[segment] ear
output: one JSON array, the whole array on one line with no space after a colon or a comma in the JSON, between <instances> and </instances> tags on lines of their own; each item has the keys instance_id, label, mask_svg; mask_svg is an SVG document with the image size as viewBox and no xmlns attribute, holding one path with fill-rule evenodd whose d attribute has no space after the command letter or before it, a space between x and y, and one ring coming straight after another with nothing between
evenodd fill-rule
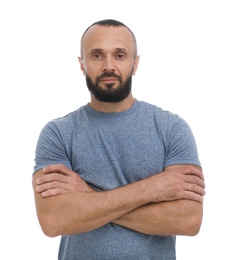
<instances>
[{"instance_id":1,"label":"ear","mask_svg":"<svg viewBox=\"0 0 230 260\"><path fill-rule=\"evenodd\" d=\"M80 64L80 68L83 73L84 76L86 73L84 63L82 58L80 57L78 57L78 60Z\"/></svg>"},{"instance_id":2,"label":"ear","mask_svg":"<svg viewBox=\"0 0 230 260\"><path fill-rule=\"evenodd\" d=\"M140 56L139 55L135 58L134 63L133 74L131 75L135 75L138 68Z\"/></svg>"}]
</instances>

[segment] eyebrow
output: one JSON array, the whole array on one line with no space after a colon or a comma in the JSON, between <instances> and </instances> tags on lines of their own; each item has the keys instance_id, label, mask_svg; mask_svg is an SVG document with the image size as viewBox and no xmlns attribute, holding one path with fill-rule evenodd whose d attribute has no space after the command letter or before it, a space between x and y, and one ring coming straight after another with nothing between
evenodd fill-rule
<instances>
[{"instance_id":1,"label":"eyebrow","mask_svg":"<svg viewBox=\"0 0 230 260\"><path fill-rule=\"evenodd\" d=\"M92 49L89 51L90 53L95 52L100 52L104 50L97 48L93 48L95 49Z\"/></svg>"},{"instance_id":2,"label":"eyebrow","mask_svg":"<svg viewBox=\"0 0 230 260\"><path fill-rule=\"evenodd\" d=\"M117 51L122 52L128 53L127 49L123 48L116 48Z\"/></svg>"},{"instance_id":3,"label":"eyebrow","mask_svg":"<svg viewBox=\"0 0 230 260\"><path fill-rule=\"evenodd\" d=\"M97 52L102 52L105 50L98 48L93 48L95 49L92 49L91 48L90 53ZM114 49L118 52L121 52L128 53L127 49L123 48L116 48Z\"/></svg>"}]
</instances>

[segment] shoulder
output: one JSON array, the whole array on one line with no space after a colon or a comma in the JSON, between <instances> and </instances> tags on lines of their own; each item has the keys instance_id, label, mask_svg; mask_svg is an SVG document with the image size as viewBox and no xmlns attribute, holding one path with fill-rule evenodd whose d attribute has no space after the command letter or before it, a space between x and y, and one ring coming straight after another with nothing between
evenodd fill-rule
<instances>
[{"instance_id":1,"label":"shoulder","mask_svg":"<svg viewBox=\"0 0 230 260\"><path fill-rule=\"evenodd\" d=\"M167 110L165 110L155 105L150 104L145 102L141 102L140 105L141 116L143 119L142 121L143 125L150 127L152 126L162 138L165 144L174 143L178 142L183 139L185 143L189 140L193 140L193 134L189 125L182 117L177 114L174 113Z\"/></svg>"},{"instance_id":2,"label":"shoulder","mask_svg":"<svg viewBox=\"0 0 230 260\"><path fill-rule=\"evenodd\" d=\"M62 133L68 133L72 131L76 122L78 122L80 123L79 117L82 117L83 112L84 114L85 107L83 106L78 109L67 114L61 117L53 119L46 124L43 129L44 130L52 131Z\"/></svg>"},{"instance_id":3,"label":"shoulder","mask_svg":"<svg viewBox=\"0 0 230 260\"><path fill-rule=\"evenodd\" d=\"M179 115L172 112L164 109L156 105L151 104L143 101L140 101L140 113L145 117L151 118L155 121L154 123L160 126L165 127L172 127L176 124L181 123L186 123L184 119L179 116Z\"/></svg>"}]
</instances>

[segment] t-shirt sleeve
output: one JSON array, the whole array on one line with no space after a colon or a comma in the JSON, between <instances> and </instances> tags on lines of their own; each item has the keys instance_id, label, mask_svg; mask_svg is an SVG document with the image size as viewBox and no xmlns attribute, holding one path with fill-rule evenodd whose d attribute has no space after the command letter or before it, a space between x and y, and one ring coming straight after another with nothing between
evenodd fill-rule
<instances>
[{"instance_id":1,"label":"t-shirt sleeve","mask_svg":"<svg viewBox=\"0 0 230 260\"><path fill-rule=\"evenodd\" d=\"M187 122L183 119L178 116L176 116L170 125L167 137L168 139L166 150L166 155L165 159L164 166L165 167L175 164L191 164L201 166L201 164L199 160L197 147L195 139L191 129Z\"/></svg>"},{"instance_id":2,"label":"t-shirt sleeve","mask_svg":"<svg viewBox=\"0 0 230 260\"><path fill-rule=\"evenodd\" d=\"M43 168L48 165L53 164L63 164L69 168L72 169L71 164L66 151L65 144L63 140L63 138L58 128L55 124L54 122L49 122L42 130L39 136L36 148L35 155L35 159L34 172L35 172Z\"/></svg>"}]
</instances>

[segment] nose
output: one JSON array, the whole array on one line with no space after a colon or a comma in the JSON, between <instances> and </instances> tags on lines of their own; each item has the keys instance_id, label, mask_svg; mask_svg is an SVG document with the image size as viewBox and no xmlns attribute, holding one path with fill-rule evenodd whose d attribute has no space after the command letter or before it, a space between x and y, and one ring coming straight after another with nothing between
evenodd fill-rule
<instances>
[{"instance_id":1,"label":"nose","mask_svg":"<svg viewBox=\"0 0 230 260\"><path fill-rule=\"evenodd\" d=\"M110 57L106 57L103 62L103 66L102 68L103 72L108 71L115 71L115 65L113 60L112 57L108 56Z\"/></svg>"}]
</instances>

